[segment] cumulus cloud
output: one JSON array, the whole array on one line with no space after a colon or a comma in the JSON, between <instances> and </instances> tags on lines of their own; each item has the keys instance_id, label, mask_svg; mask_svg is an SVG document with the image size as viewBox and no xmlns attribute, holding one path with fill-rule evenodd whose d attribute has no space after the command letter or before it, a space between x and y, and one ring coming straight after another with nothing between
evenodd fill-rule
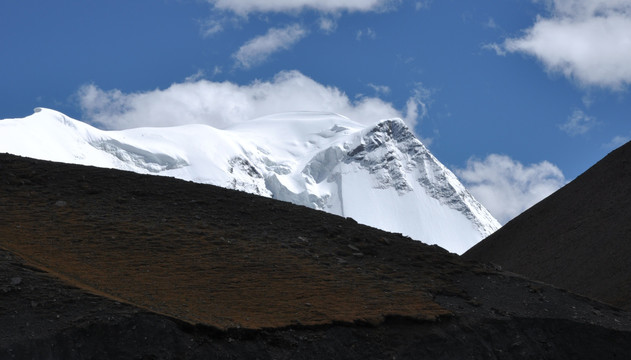
<instances>
[{"instance_id":1,"label":"cumulus cloud","mask_svg":"<svg viewBox=\"0 0 631 360\"><path fill-rule=\"evenodd\" d=\"M274 53L279 51L288 49L300 40L306 36L307 32L303 27L297 24L293 24L283 28L270 28L266 34L253 38L240 47L237 52L233 54L237 65L244 68L249 68L263 62Z\"/></svg>"},{"instance_id":2,"label":"cumulus cloud","mask_svg":"<svg viewBox=\"0 0 631 360\"><path fill-rule=\"evenodd\" d=\"M242 16L246 16L251 13L270 12L277 12L294 13L306 10L311 10L328 13L349 12L357 12L380 11L386 10L398 2L397 0L206 0L217 9L232 12Z\"/></svg>"},{"instance_id":3,"label":"cumulus cloud","mask_svg":"<svg viewBox=\"0 0 631 360\"><path fill-rule=\"evenodd\" d=\"M587 133L591 128L597 124L595 117L587 115L581 110L576 109L569 117L567 121L559 126L560 129L566 133L571 136L579 135Z\"/></svg>"},{"instance_id":4,"label":"cumulus cloud","mask_svg":"<svg viewBox=\"0 0 631 360\"><path fill-rule=\"evenodd\" d=\"M532 55L542 62L547 71L554 73L560 73L582 85L604 87L619 91L631 83L631 20L631 0L547 0L549 16L538 16L533 26L525 30L522 36L506 39L503 44L487 47L495 50L500 54L504 52L516 52Z\"/></svg>"},{"instance_id":5,"label":"cumulus cloud","mask_svg":"<svg viewBox=\"0 0 631 360\"><path fill-rule=\"evenodd\" d=\"M536 164L525 165L505 155L491 154L483 160L473 158L468 160L466 169L456 169L456 173L476 199L482 203L500 223L504 224L514 217L560 188L566 183L565 177L560 169L548 161L544 161Z\"/></svg>"},{"instance_id":6,"label":"cumulus cloud","mask_svg":"<svg viewBox=\"0 0 631 360\"><path fill-rule=\"evenodd\" d=\"M93 84L83 86L78 90L77 95L83 113L84 119L108 129L121 129L148 126L171 126L196 123L206 124L220 128L224 128L234 123L250 120L261 116L288 111L327 111L342 114L357 122L368 124L387 118L401 117L413 130L418 120L426 113L426 97L422 90L416 89L409 98L404 110L399 110L392 104L375 97L360 97L352 100L342 91L335 87L323 85L297 71L285 71L278 73L271 81L255 81L247 85L241 85L230 82L216 82L201 80L173 84L169 88L137 93L124 93L118 90L103 90Z\"/></svg>"}]
</instances>

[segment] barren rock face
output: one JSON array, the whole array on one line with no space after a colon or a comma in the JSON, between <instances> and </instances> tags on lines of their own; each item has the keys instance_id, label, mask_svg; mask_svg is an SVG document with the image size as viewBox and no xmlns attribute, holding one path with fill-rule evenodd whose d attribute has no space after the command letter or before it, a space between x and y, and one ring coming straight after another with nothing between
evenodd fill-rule
<instances>
[{"instance_id":1,"label":"barren rock face","mask_svg":"<svg viewBox=\"0 0 631 360\"><path fill-rule=\"evenodd\" d=\"M338 216L240 192L168 178L0 155L0 358L78 359L83 358L283 358L306 359L337 358L487 358L501 355L510 358L606 358L631 352L631 317L629 313L480 264L467 262L443 249L369 227Z\"/></svg>"}]
</instances>

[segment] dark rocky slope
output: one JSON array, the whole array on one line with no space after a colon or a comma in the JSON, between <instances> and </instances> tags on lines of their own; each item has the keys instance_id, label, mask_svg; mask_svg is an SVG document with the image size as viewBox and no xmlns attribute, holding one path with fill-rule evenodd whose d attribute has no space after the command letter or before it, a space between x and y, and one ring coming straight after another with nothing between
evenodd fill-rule
<instances>
[{"instance_id":1,"label":"dark rocky slope","mask_svg":"<svg viewBox=\"0 0 631 360\"><path fill-rule=\"evenodd\" d=\"M567 185L514 219L463 255L464 258L498 264L505 269L585 295L631 311L631 143L627 143L611 153Z\"/></svg>"},{"instance_id":2,"label":"dark rocky slope","mask_svg":"<svg viewBox=\"0 0 631 360\"><path fill-rule=\"evenodd\" d=\"M358 224L354 221L282 202L215 187L171 179L110 170L33 160L0 154L0 349L0 359L98 359L121 358L154 359L242 358L285 359L497 358L508 359L545 358L615 358L631 353L631 313L476 263L467 262L440 248Z\"/></svg>"}]
</instances>

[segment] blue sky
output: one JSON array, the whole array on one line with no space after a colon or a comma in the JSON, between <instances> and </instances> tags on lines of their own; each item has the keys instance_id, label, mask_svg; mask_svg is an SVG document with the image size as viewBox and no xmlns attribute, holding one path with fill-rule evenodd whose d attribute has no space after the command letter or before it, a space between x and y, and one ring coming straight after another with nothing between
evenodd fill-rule
<instances>
[{"instance_id":1,"label":"blue sky","mask_svg":"<svg viewBox=\"0 0 631 360\"><path fill-rule=\"evenodd\" d=\"M505 221L584 171L617 146L631 139L631 0L457 0L429 1L351 0L61 0L55 1L5 0L0 3L0 118L25 117L37 106L52 108L102 128L175 125L197 121L220 127L268 113L298 110L331 110L365 123L389 116L403 117L441 162L451 168L500 221Z\"/></svg>"}]
</instances>

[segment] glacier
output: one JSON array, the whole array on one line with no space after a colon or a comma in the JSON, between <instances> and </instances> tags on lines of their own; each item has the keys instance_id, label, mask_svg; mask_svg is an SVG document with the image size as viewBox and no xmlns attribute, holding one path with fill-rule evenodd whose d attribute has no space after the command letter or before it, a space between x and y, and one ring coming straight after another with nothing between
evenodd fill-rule
<instances>
[{"instance_id":1,"label":"glacier","mask_svg":"<svg viewBox=\"0 0 631 360\"><path fill-rule=\"evenodd\" d=\"M33 114L24 118L0 120L0 151L44 160L112 168L146 174L169 176L196 182L212 184L281 200L351 218L361 223L392 232L397 232L429 244L436 244L452 252L461 254L500 227L498 221L469 193L452 172L437 160L400 119L386 119L368 126L357 123L341 115L323 112L295 112L270 115L221 129L199 124L157 128L138 128L115 131L101 130L51 109L37 108Z\"/></svg>"}]
</instances>

